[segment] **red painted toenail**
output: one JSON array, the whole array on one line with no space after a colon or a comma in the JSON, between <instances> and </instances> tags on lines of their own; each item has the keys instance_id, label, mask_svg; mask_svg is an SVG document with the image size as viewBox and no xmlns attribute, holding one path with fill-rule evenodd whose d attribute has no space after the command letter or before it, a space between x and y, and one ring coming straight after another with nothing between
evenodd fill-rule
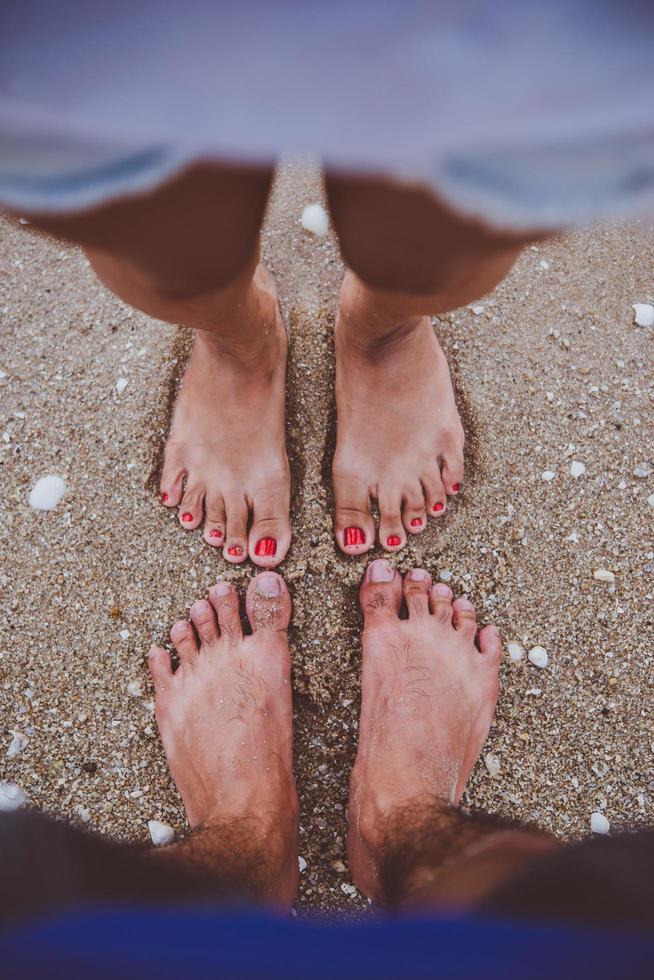
<instances>
[{"instance_id":1,"label":"red painted toenail","mask_svg":"<svg viewBox=\"0 0 654 980\"><path fill-rule=\"evenodd\" d=\"M396 535L392 535L387 538L387 545L391 547L395 547L401 544L401 538Z\"/></svg>"},{"instance_id":2,"label":"red painted toenail","mask_svg":"<svg viewBox=\"0 0 654 980\"><path fill-rule=\"evenodd\" d=\"M241 546L232 546L227 549L228 554L232 556L240 556L243 554L243 550Z\"/></svg>"},{"instance_id":3,"label":"red painted toenail","mask_svg":"<svg viewBox=\"0 0 654 980\"><path fill-rule=\"evenodd\" d=\"M437 512L443 511L444 507L443 503L439 502L435 503L433 509L436 513Z\"/></svg>"},{"instance_id":4,"label":"red painted toenail","mask_svg":"<svg viewBox=\"0 0 654 980\"><path fill-rule=\"evenodd\" d=\"M410 523L412 527L417 527L422 525L422 519L420 518L413 518Z\"/></svg>"},{"instance_id":5,"label":"red painted toenail","mask_svg":"<svg viewBox=\"0 0 654 980\"><path fill-rule=\"evenodd\" d=\"M259 556L274 556L276 552L276 541L274 538L266 537L258 541L255 547L255 554Z\"/></svg>"},{"instance_id":6,"label":"red painted toenail","mask_svg":"<svg viewBox=\"0 0 654 980\"><path fill-rule=\"evenodd\" d=\"M164 492L162 492L161 495L161 500L162 502L166 502L169 498L169 497L168 493Z\"/></svg>"},{"instance_id":7,"label":"red painted toenail","mask_svg":"<svg viewBox=\"0 0 654 980\"><path fill-rule=\"evenodd\" d=\"M459 492L461 488L461 484L457 483L452 485L452 491L453 493L457 493Z\"/></svg>"},{"instance_id":8,"label":"red painted toenail","mask_svg":"<svg viewBox=\"0 0 654 980\"><path fill-rule=\"evenodd\" d=\"M344 529L344 542L346 546L355 546L365 544L366 540L365 533L361 528L355 527L349 527Z\"/></svg>"},{"instance_id":9,"label":"red painted toenail","mask_svg":"<svg viewBox=\"0 0 654 980\"><path fill-rule=\"evenodd\" d=\"M194 519L192 514L188 512L184 512L183 514L182 512L181 518L183 522L190 522Z\"/></svg>"},{"instance_id":10,"label":"red painted toenail","mask_svg":"<svg viewBox=\"0 0 654 980\"><path fill-rule=\"evenodd\" d=\"M214 538L222 538L223 534L222 530L220 529L215 528L210 531L209 536L209 537Z\"/></svg>"}]
</instances>

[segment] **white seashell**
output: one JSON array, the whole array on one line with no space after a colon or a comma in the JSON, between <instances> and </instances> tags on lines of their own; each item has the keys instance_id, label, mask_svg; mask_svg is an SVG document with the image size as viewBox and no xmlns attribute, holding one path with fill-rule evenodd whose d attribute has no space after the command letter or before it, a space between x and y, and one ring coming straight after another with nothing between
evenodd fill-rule
<instances>
[{"instance_id":1,"label":"white seashell","mask_svg":"<svg viewBox=\"0 0 654 980\"><path fill-rule=\"evenodd\" d=\"M599 834L608 834L610 830L610 822L601 812L596 811L591 814L590 823L592 833Z\"/></svg>"},{"instance_id":2,"label":"white seashell","mask_svg":"<svg viewBox=\"0 0 654 980\"><path fill-rule=\"evenodd\" d=\"M519 661L524 658L525 652L523 647L519 642L513 641L508 644L508 648L509 656L512 661Z\"/></svg>"},{"instance_id":3,"label":"white seashell","mask_svg":"<svg viewBox=\"0 0 654 980\"><path fill-rule=\"evenodd\" d=\"M499 773L501 765L500 759L496 754L489 752L484 757L484 762L488 772L491 777L495 777Z\"/></svg>"},{"instance_id":4,"label":"white seashell","mask_svg":"<svg viewBox=\"0 0 654 980\"><path fill-rule=\"evenodd\" d=\"M0 812L6 812L13 811L22 807L26 799L25 795L21 788L15 784L4 782L0 782Z\"/></svg>"},{"instance_id":5,"label":"white seashell","mask_svg":"<svg viewBox=\"0 0 654 980\"><path fill-rule=\"evenodd\" d=\"M470 307L471 312L476 316L479 316L484 313L485 307L482 305L477 305Z\"/></svg>"},{"instance_id":6,"label":"white seashell","mask_svg":"<svg viewBox=\"0 0 654 980\"><path fill-rule=\"evenodd\" d=\"M647 499L647 501L648 505L652 508L654 508L654 494L651 494Z\"/></svg>"},{"instance_id":7,"label":"white seashell","mask_svg":"<svg viewBox=\"0 0 654 980\"><path fill-rule=\"evenodd\" d=\"M141 695L142 691L141 683L137 680L133 680L128 683L127 688L128 693L132 696L136 697Z\"/></svg>"},{"instance_id":8,"label":"white seashell","mask_svg":"<svg viewBox=\"0 0 654 980\"><path fill-rule=\"evenodd\" d=\"M444 582L448 582L452 578L452 574L451 570L447 569L443 569L439 571L439 576L440 580Z\"/></svg>"},{"instance_id":9,"label":"white seashell","mask_svg":"<svg viewBox=\"0 0 654 980\"><path fill-rule=\"evenodd\" d=\"M328 216L324 208L319 203L306 206L302 213L300 221L303 227L318 237L322 237L327 234L329 226L329 221Z\"/></svg>"},{"instance_id":10,"label":"white seashell","mask_svg":"<svg viewBox=\"0 0 654 980\"><path fill-rule=\"evenodd\" d=\"M124 378L119 378L116 383L115 387L118 394L120 394L124 391L128 384L128 380Z\"/></svg>"},{"instance_id":11,"label":"white seashell","mask_svg":"<svg viewBox=\"0 0 654 980\"><path fill-rule=\"evenodd\" d=\"M540 669L546 668L548 664L548 655L545 649L540 646L534 646L528 654L528 659L532 664Z\"/></svg>"},{"instance_id":12,"label":"white seashell","mask_svg":"<svg viewBox=\"0 0 654 980\"><path fill-rule=\"evenodd\" d=\"M649 327L654 325L654 305L648 304L633 304L632 307L634 311L634 318L633 322L637 325L644 327Z\"/></svg>"},{"instance_id":13,"label":"white seashell","mask_svg":"<svg viewBox=\"0 0 654 980\"><path fill-rule=\"evenodd\" d=\"M633 471L633 475L642 479L649 477L654 471L654 467L649 461L642 461L636 465Z\"/></svg>"},{"instance_id":14,"label":"white seashell","mask_svg":"<svg viewBox=\"0 0 654 980\"><path fill-rule=\"evenodd\" d=\"M586 472L586 466L582 462L578 461L572 461L570 469L570 475L575 479L582 475Z\"/></svg>"},{"instance_id":15,"label":"white seashell","mask_svg":"<svg viewBox=\"0 0 654 980\"><path fill-rule=\"evenodd\" d=\"M66 491L66 486L65 482L61 477L54 475L49 475L38 480L30 492L29 501L30 506L35 509L47 511L53 510L57 505Z\"/></svg>"},{"instance_id":16,"label":"white seashell","mask_svg":"<svg viewBox=\"0 0 654 980\"><path fill-rule=\"evenodd\" d=\"M28 744L28 738L20 732L14 732L12 741L8 749L7 754L8 758L13 758L22 752Z\"/></svg>"},{"instance_id":17,"label":"white seashell","mask_svg":"<svg viewBox=\"0 0 654 980\"><path fill-rule=\"evenodd\" d=\"M173 827L166 823L156 820L150 820L148 823L148 828L152 841L155 846L165 846L170 844L174 841L175 833Z\"/></svg>"},{"instance_id":18,"label":"white seashell","mask_svg":"<svg viewBox=\"0 0 654 980\"><path fill-rule=\"evenodd\" d=\"M551 482L555 477L556 473L552 471L544 471L542 474L542 479L547 482Z\"/></svg>"},{"instance_id":19,"label":"white seashell","mask_svg":"<svg viewBox=\"0 0 654 980\"><path fill-rule=\"evenodd\" d=\"M129 639L130 635L129 630L125 629L123 629L119 631L119 635L121 639L125 640Z\"/></svg>"},{"instance_id":20,"label":"white seashell","mask_svg":"<svg viewBox=\"0 0 654 980\"><path fill-rule=\"evenodd\" d=\"M299 872L302 873L306 870L307 866L307 863L305 859L301 856L299 856L298 859Z\"/></svg>"},{"instance_id":21,"label":"white seashell","mask_svg":"<svg viewBox=\"0 0 654 980\"><path fill-rule=\"evenodd\" d=\"M593 572L593 576L596 580L613 584L615 581L615 576L613 572L609 570L602 568L598 568Z\"/></svg>"}]
</instances>

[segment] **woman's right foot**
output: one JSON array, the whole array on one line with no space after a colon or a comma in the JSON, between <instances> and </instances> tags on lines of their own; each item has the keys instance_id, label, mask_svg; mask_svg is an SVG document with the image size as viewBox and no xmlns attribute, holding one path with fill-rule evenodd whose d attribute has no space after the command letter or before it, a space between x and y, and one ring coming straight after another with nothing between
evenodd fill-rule
<instances>
[{"instance_id":1,"label":"woman's right foot","mask_svg":"<svg viewBox=\"0 0 654 980\"><path fill-rule=\"evenodd\" d=\"M261 322L257 331L248 331L257 339L246 348L237 339L227 349L217 334L207 330L196 330L194 344L175 409L165 451L165 460L160 486L162 504L168 507L178 507L181 526L189 531L199 526L204 518L204 539L209 545L222 548L225 560L240 563L248 556L260 567L272 568L283 560L290 544L290 473L285 444L285 383L287 340L273 281L264 266L257 267L248 297L248 311Z\"/></svg>"},{"instance_id":2,"label":"woman's right foot","mask_svg":"<svg viewBox=\"0 0 654 980\"><path fill-rule=\"evenodd\" d=\"M379 868L388 831L394 817L406 809L456 806L490 729L498 693L498 672L501 656L501 642L495 626L486 626L478 633L474 606L467 598L454 600L450 588L442 583L432 584L431 576L423 569L413 569L402 578L384 559L370 563L359 593L364 616L361 720L358 750L350 787L348 848L353 880L362 893L379 898ZM408 619L398 618L403 597L408 611Z\"/></svg>"}]
</instances>

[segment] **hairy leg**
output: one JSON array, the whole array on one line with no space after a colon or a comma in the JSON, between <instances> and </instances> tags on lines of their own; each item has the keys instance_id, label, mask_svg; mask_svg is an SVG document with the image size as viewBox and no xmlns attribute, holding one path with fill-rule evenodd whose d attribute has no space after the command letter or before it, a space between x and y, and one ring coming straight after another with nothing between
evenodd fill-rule
<instances>
[{"instance_id":1,"label":"hairy leg","mask_svg":"<svg viewBox=\"0 0 654 980\"><path fill-rule=\"evenodd\" d=\"M363 892L385 904L436 903L469 906L477 902L528 857L557 845L546 835L505 825L489 817L468 817L456 809L470 773L479 756L490 727L497 698L501 643L492 625L478 631L474 606L466 598L456 599L444 583L433 583L426 569L413 569L402 578L384 559L370 564L359 592L364 616L361 716L358 751L351 779L348 848L354 881ZM402 620L399 615L403 602L409 617Z\"/></svg>"},{"instance_id":2,"label":"hairy leg","mask_svg":"<svg viewBox=\"0 0 654 980\"><path fill-rule=\"evenodd\" d=\"M525 244L538 236L520 236L495 230L452 213L428 189L371 178L328 177L327 184L330 206L347 266L335 330L336 358L337 442L333 470L336 507L335 532L339 546L348 554L360 554L374 546L375 531L370 502L376 497L381 515L379 541L386 550L397 551L405 545L408 536L423 531L428 518L444 516L448 497L459 492L463 481L463 434L447 363L429 317L464 305L493 289L506 275Z\"/></svg>"},{"instance_id":3,"label":"hairy leg","mask_svg":"<svg viewBox=\"0 0 654 980\"><path fill-rule=\"evenodd\" d=\"M262 567L272 567L282 561L290 542L289 508L290 478L285 446L284 395L287 342L272 277L259 261L259 235L272 175L271 169L195 166L155 192L68 217L30 216L42 230L81 244L100 279L123 300L154 317L195 329L194 345L175 410L166 447L160 497L165 506L178 507L181 526L191 531L204 521L204 539L210 546L221 547L228 562L242 562L248 554Z\"/></svg>"}]
</instances>

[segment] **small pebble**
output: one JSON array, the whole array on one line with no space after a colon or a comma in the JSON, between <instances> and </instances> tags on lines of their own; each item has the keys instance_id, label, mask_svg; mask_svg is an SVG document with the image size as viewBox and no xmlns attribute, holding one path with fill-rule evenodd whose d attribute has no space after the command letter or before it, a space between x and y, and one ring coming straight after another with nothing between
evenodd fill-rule
<instances>
[{"instance_id":1,"label":"small pebble","mask_svg":"<svg viewBox=\"0 0 654 980\"><path fill-rule=\"evenodd\" d=\"M635 477L643 479L649 477L654 471L654 467L649 461L642 461L634 468L633 473Z\"/></svg>"},{"instance_id":2,"label":"small pebble","mask_svg":"<svg viewBox=\"0 0 654 980\"><path fill-rule=\"evenodd\" d=\"M116 383L116 390L119 395L124 391L128 384L128 380L124 378L119 378Z\"/></svg>"},{"instance_id":3,"label":"small pebble","mask_svg":"<svg viewBox=\"0 0 654 980\"><path fill-rule=\"evenodd\" d=\"M540 646L535 646L530 651L528 657L529 660L532 664L540 669L546 668L548 664L548 655L545 649Z\"/></svg>"},{"instance_id":4,"label":"small pebble","mask_svg":"<svg viewBox=\"0 0 654 980\"><path fill-rule=\"evenodd\" d=\"M355 886L351 884L345 883L341 883L341 889L343 893L351 897L353 897L357 894L357 890Z\"/></svg>"},{"instance_id":5,"label":"small pebble","mask_svg":"<svg viewBox=\"0 0 654 980\"><path fill-rule=\"evenodd\" d=\"M25 794L20 787L15 784L4 782L0 782L0 812L7 812L16 810L23 806L26 800Z\"/></svg>"},{"instance_id":6,"label":"small pebble","mask_svg":"<svg viewBox=\"0 0 654 980\"><path fill-rule=\"evenodd\" d=\"M602 568L598 568L593 572L593 576L596 580L613 584L615 581L615 576L613 572L609 570Z\"/></svg>"},{"instance_id":7,"label":"small pebble","mask_svg":"<svg viewBox=\"0 0 654 980\"><path fill-rule=\"evenodd\" d=\"M324 208L319 203L306 206L303 211L300 220L303 227L318 237L322 237L327 234L329 226L329 221L328 216Z\"/></svg>"},{"instance_id":8,"label":"small pebble","mask_svg":"<svg viewBox=\"0 0 654 980\"><path fill-rule=\"evenodd\" d=\"M490 776L494 777L499 773L501 765L499 757L496 754L489 752L484 757L484 762L487 770Z\"/></svg>"},{"instance_id":9,"label":"small pebble","mask_svg":"<svg viewBox=\"0 0 654 980\"><path fill-rule=\"evenodd\" d=\"M523 659L525 654L523 646L519 643L515 641L513 641L508 644L508 648L509 656L512 661L519 661Z\"/></svg>"},{"instance_id":10,"label":"small pebble","mask_svg":"<svg viewBox=\"0 0 654 980\"><path fill-rule=\"evenodd\" d=\"M130 635L129 631L127 629L123 629L119 631L119 634L121 638L121 639L125 640L129 639Z\"/></svg>"},{"instance_id":11,"label":"small pebble","mask_svg":"<svg viewBox=\"0 0 654 980\"><path fill-rule=\"evenodd\" d=\"M647 502L650 507L654 509L654 493L647 498Z\"/></svg>"},{"instance_id":12,"label":"small pebble","mask_svg":"<svg viewBox=\"0 0 654 980\"><path fill-rule=\"evenodd\" d=\"M475 316L479 316L484 313L485 307L482 305L477 305L470 307L471 311Z\"/></svg>"},{"instance_id":13,"label":"small pebble","mask_svg":"<svg viewBox=\"0 0 654 980\"><path fill-rule=\"evenodd\" d=\"M155 846L165 846L171 844L176 836L173 827L167 823L156 820L150 820L148 823L148 828L152 841Z\"/></svg>"},{"instance_id":14,"label":"small pebble","mask_svg":"<svg viewBox=\"0 0 654 980\"><path fill-rule=\"evenodd\" d=\"M610 829L610 822L601 812L596 811L591 814L590 823L592 833L605 835L609 833Z\"/></svg>"},{"instance_id":15,"label":"small pebble","mask_svg":"<svg viewBox=\"0 0 654 980\"><path fill-rule=\"evenodd\" d=\"M343 861L339 859L333 861L331 865L334 871L338 873L345 873L347 869Z\"/></svg>"},{"instance_id":16,"label":"small pebble","mask_svg":"<svg viewBox=\"0 0 654 980\"><path fill-rule=\"evenodd\" d=\"M551 471L544 471L542 474L542 479L547 482L551 482L555 477L556 476L555 472Z\"/></svg>"},{"instance_id":17,"label":"small pebble","mask_svg":"<svg viewBox=\"0 0 654 980\"><path fill-rule=\"evenodd\" d=\"M543 259L542 261L541 259L539 264L541 269L546 270L547 270L551 267L547 261Z\"/></svg>"},{"instance_id":18,"label":"small pebble","mask_svg":"<svg viewBox=\"0 0 654 980\"><path fill-rule=\"evenodd\" d=\"M29 501L30 506L35 509L47 511L53 510L57 505L63 496L66 490L66 486L65 482L61 477L54 475L49 475L38 480L30 492Z\"/></svg>"},{"instance_id":19,"label":"small pebble","mask_svg":"<svg viewBox=\"0 0 654 980\"><path fill-rule=\"evenodd\" d=\"M298 859L299 872L302 873L306 870L307 866L307 863L305 859L301 856L299 856Z\"/></svg>"},{"instance_id":20,"label":"small pebble","mask_svg":"<svg viewBox=\"0 0 654 980\"><path fill-rule=\"evenodd\" d=\"M28 743L28 738L20 732L15 732L7 752L7 757L12 758L21 753L26 747Z\"/></svg>"},{"instance_id":21,"label":"small pebble","mask_svg":"<svg viewBox=\"0 0 654 980\"><path fill-rule=\"evenodd\" d=\"M443 569L439 571L439 576L440 580L444 582L448 582L452 578L452 574L451 570L447 569Z\"/></svg>"},{"instance_id":22,"label":"small pebble","mask_svg":"<svg viewBox=\"0 0 654 980\"><path fill-rule=\"evenodd\" d=\"M650 327L654 325L654 305L648 304L633 304L632 307L634 311L634 319L633 321L636 325L644 327Z\"/></svg>"},{"instance_id":23,"label":"small pebble","mask_svg":"<svg viewBox=\"0 0 654 980\"><path fill-rule=\"evenodd\" d=\"M572 461L570 468L570 475L575 479L583 475L586 471L586 466L582 462L578 461Z\"/></svg>"},{"instance_id":24,"label":"small pebble","mask_svg":"<svg viewBox=\"0 0 654 980\"><path fill-rule=\"evenodd\" d=\"M141 683L137 680L133 680L128 683L127 688L128 693L132 696L136 697L141 695L142 691Z\"/></svg>"}]
</instances>

